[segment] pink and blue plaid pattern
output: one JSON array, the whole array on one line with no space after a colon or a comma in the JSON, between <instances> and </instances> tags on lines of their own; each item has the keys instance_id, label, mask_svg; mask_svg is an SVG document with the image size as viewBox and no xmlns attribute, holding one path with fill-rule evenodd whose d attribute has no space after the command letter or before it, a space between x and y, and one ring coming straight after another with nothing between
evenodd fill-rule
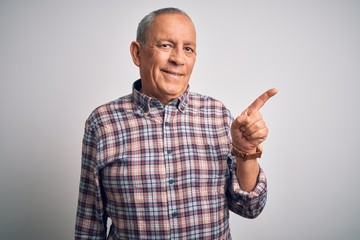
<instances>
[{"instance_id":1,"label":"pink and blue plaid pattern","mask_svg":"<svg viewBox=\"0 0 360 240\"><path fill-rule=\"evenodd\" d=\"M260 170L257 187L251 193L240 190L235 173L235 159L231 155L230 125L232 120L230 112L217 100L187 91L179 98L164 106L157 100L146 96L140 93L141 84L139 80L134 83L132 94L99 107L91 114L86 123L83 141L82 165L75 235L75 239L231 239L229 224L229 210L248 218L253 218L260 214L266 203L266 179L264 173ZM108 236L106 227L108 217L113 221Z\"/></svg>"}]
</instances>

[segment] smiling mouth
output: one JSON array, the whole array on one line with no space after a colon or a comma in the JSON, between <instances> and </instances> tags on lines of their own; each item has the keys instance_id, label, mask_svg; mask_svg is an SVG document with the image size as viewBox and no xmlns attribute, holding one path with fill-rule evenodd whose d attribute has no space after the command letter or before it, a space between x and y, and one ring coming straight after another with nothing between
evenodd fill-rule
<instances>
[{"instance_id":1,"label":"smiling mouth","mask_svg":"<svg viewBox=\"0 0 360 240\"><path fill-rule=\"evenodd\" d=\"M183 76L184 74L174 72L164 69L162 69L160 70L168 74L175 76Z\"/></svg>"}]
</instances>

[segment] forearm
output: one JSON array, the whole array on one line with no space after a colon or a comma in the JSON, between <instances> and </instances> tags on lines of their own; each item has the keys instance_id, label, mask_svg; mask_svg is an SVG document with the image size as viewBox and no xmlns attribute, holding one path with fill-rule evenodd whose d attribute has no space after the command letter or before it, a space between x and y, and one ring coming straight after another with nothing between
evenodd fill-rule
<instances>
[{"instance_id":1,"label":"forearm","mask_svg":"<svg viewBox=\"0 0 360 240\"><path fill-rule=\"evenodd\" d=\"M243 191L249 192L253 190L256 186L259 173L259 165L257 159L252 159L244 161L243 159L237 158L236 163L236 173L237 177L240 187Z\"/></svg>"},{"instance_id":2,"label":"forearm","mask_svg":"<svg viewBox=\"0 0 360 240\"><path fill-rule=\"evenodd\" d=\"M230 179L227 197L229 205L229 209L233 212L241 216L248 218L254 218L258 216L261 212L266 204L267 192L267 188L266 177L259 164L258 167L259 171L257 172L256 185L248 191L245 190L243 184L241 187L237 175L241 176L241 174L237 174L237 165L228 166L233 169ZM236 164L236 160L233 158L232 164ZM252 161L257 162L256 159Z\"/></svg>"}]
</instances>

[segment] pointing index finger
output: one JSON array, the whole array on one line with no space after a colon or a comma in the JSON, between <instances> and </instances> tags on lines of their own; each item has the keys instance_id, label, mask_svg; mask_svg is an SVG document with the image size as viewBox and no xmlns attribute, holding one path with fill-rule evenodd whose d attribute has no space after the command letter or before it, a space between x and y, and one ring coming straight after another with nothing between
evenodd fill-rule
<instances>
[{"instance_id":1,"label":"pointing index finger","mask_svg":"<svg viewBox=\"0 0 360 240\"><path fill-rule=\"evenodd\" d=\"M272 97L277 94L277 90L273 88L266 91L266 92L261 95L251 104L249 106L247 109L248 114L250 115L252 112L257 111Z\"/></svg>"}]
</instances>

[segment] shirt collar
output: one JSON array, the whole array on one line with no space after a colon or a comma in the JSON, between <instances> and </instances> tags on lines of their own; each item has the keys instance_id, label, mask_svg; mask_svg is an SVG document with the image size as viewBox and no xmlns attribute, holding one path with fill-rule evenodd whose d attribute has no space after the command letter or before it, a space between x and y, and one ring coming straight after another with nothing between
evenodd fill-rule
<instances>
[{"instance_id":1,"label":"shirt collar","mask_svg":"<svg viewBox=\"0 0 360 240\"><path fill-rule=\"evenodd\" d=\"M149 113L150 109L150 104L153 103L157 105L161 104L162 107L162 105L159 100L156 99L148 96L140 92L141 86L142 88L141 82L141 78L133 83L133 90L132 95L134 103L135 103L142 112L146 115ZM176 101L177 108L180 112L184 113L187 107L189 99L189 86L187 86L187 88L185 92L175 100L171 101L170 103L174 103L174 101Z\"/></svg>"}]
</instances>

